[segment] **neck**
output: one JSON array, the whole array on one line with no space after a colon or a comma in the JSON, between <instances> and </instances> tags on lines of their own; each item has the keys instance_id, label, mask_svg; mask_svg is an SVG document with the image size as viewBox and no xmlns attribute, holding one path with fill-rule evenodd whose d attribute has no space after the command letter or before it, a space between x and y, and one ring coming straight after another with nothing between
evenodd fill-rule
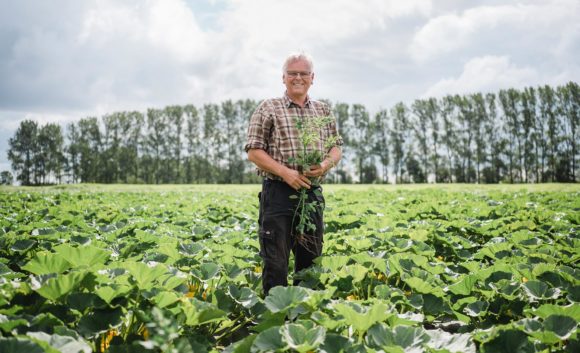
<instances>
[{"instance_id":1,"label":"neck","mask_svg":"<svg viewBox=\"0 0 580 353\"><path fill-rule=\"evenodd\" d=\"M304 95L295 96L288 94L288 92L286 93L290 100L301 107L304 107L306 100L307 96L306 94Z\"/></svg>"}]
</instances>

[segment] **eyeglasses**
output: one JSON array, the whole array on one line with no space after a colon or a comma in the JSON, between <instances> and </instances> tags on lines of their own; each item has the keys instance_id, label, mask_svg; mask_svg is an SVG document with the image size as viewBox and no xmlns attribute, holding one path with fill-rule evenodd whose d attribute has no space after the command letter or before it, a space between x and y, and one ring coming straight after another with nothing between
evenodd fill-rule
<instances>
[{"instance_id":1,"label":"eyeglasses","mask_svg":"<svg viewBox=\"0 0 580 353\"><path fill-rule=\"evenodd\" d=\"M310 72L300 72L292 71L288 71L287 70L286 75L291 78L296 78L300 76L303 78L310 78L312 73Z\"/></svg>"}]
</instances>

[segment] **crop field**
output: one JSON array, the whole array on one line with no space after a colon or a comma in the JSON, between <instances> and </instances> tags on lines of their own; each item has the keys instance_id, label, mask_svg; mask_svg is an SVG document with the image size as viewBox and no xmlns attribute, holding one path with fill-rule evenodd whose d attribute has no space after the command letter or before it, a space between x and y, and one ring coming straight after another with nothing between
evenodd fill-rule
<instances>
[{"instance_id":1,"label":"crop field","mask_svg":"<svg viewBox=\"0 0 580 353\"><path fill-rule=\"evenodd\" d=\"M264 298L261 288L261 261L257 236L258 186L119 186L86 185L39 188L0 188L0 353L71 352L440 352L512 352L580 352L578 323L580 315L580 185L500 185L496 186L455 185L417 186L326 186L324 250L316 265L298 274L302 286L276 287Z\"/></svg>"}]
</instances>

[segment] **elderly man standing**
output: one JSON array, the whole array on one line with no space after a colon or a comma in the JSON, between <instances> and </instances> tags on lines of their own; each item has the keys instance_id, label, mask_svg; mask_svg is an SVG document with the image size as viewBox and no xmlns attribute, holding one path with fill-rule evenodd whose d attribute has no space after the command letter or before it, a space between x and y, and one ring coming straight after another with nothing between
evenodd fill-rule
<instances>
[{"instance_id":1,"label":"elderly man standing","mask_svg":"<svg viewBox=\"0 0 580 353\"><path fill-rule=\"evenodd\" d=\"M310 266L315 258L321 255L323 235L323 213L324 199L319 185L313 185L311 181L323 176L338 163L342 155L341 150L342 140L338 134L335 119L320 128L319 152L324 158L320 164L313 165L307 170L303 170L296 164L300 144L297 126L295 120L332 116L328 104L310 99L308 92L314 80L313 62L309 55L302 53L291 55L284 61L282 79L287 91L282 97L269 99L262 102L251 117L245 149L248 154L248 159L256 165L258 174L263 177L262 189L260 193L259 230L260 254L263 260L263 287L265 296L273 286L287 286L288 267L290 251L294 252L295 260L294 270L297 272ZM309 223L315 226L315 231L309 230L308 242L298 241L295 228L298 191L303 188L307 189L308 201L320 205L309 216ZM327 141L333 142L332 146L328 146Z\"/></svg>"}]
</instances>

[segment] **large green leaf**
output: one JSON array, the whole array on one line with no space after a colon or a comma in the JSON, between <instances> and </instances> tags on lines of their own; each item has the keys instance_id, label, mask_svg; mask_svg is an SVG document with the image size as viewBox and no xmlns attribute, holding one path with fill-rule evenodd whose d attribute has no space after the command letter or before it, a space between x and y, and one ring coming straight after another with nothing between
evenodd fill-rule
<instances>
[{"instance_id":1,"label":"large green leaf","mask_svg":"<svg viewBox=\"0 0 580 353\"><path fill-rule=\"evenodd\" d=\"M245 338L239 341L235 342L224 349L223 353L249 353L251 352L251 348L255 339L256 339L257 335L250 335Z\"/></svg>"},{"instance_id":2,"label":"large green leaf","mask_svg":"<svg viewBox=\"0 0 580 353\"><path fill-rule=\"evenodd\" d=\"M315 325L308 321L302 321L298 323L286 324L280 330L283 339L287 344L289 348L299 352L304 353L315 350L318 346L324 342L326 331L323 327Z\"/></svg>"},{"instance_id":3,"label":"large green leaf","mask_svg":"<svg viewBox=\"0 0 580 353\"><path fill-rule=\"evenodd\" d=\"M221 310L213 304L201 301L193 297L190 301L186 301L182 307L182 309L186 316L186 324L190 326L196 326L201 325L212 322L221 321L226 318L226 313L222 310Z\"/></svg>"},{"instance_id":4,"label":"large green leaf","mask_svg":"<svg viewBox=\"0 0 580 353\"><path fill-rule=\"evenodd\" d=\"M129 272L135 280L139 289L142 290L147 290L153 288L159 279L163 276L167 274L167 269L165 265L161 264L154 264L150 265L140 262L126 262L122 264Z\"/></svg>"},{"instance_id":5,"label":"large green leaf","mask_svg":"<svg viewBox=\"0 0 580 353\"><path fill-rule=\"evenodd\" d=\"M445 350L451 353L476 353L476 347L469 334L462 334L458 333L454 334L446 332L442 330L427 330L426 333L430 336L430 340L425 344L434 349L441 350Z\"/></svg>"},{"instance_id":6,"label":"large green leaf","mask_svg":"<svg viewBox=\"0 0 580 353\"><path fill-rule=\"evenodd\" d=\"M557 288L551 288L549 285L542 281L530 280L522 285L527 295L533 300L540 300L553 299L558 297L561 291Z\"/></svg>"},{"instance_id":7,"label":"large green leaf","mask_svg":"<svg viewBox=\"0 0 580 353\"><path fill-rule=\"evenodd\" d=\"M501 330L493 336L493 338L483 343L480 347L480 351L483 353L512 353L516 352L525 353L535 353L536 351L532 343L524 332L513 329L506 330Z\"/></svg>"},{"instance_id":8,"label":"large green leaf","mask_svg":"<svg viewBox=\"0 0 580 353\"><path fill-rule=\"evenodd\" d=\"M7 315L0 314L0 328L3 332L8 333L20 326L25 326L25 327L29 326L29 321L26 319L18 317L15 317L17 318L5 316Z\"/></svg>"},{"instance_id":9,"label":"large green leaf","mask_svg":"<svg viewBox=\"0 0 580 353\"><path fill-rule=\"evenodd\" d=\"M315 263L320 264L322 267L334 272L339 270L347 265L351 259L349 256L343 255L334 255L330 256L321 256L315 259Z\"/></svg>"},{"instance_id":10,"label":"large green leaf","mask_svg":"<svg viewBox=\"0 0 580 353\"><path fill-rule=\"evenodd\" d=\"M404 280L410 288L414 291L418 293L425 294L430 294L436 296L441 297L445 295L441 287L435 286L427 282L420 278L416 277L409 277Z\"/></svg>"},{"instance_id":11,"label":"large green leaf","mask_svg":"<svg viewBox=\"0 0 580 353\"><path fill-rule=\"evenodd\" d=\"M352 346L352 343L347 337L331 333L326 334L324 343L319 347L319 352L324 353L341 353L350 352L349 348Z\"/></svg>"},{"instance_id":12,"label":"large green leaf","mask_svg":"<svg viewBox=\"0 0 580 353\"><path fill-rule=\"evenodd\" d=\"M25 265L21 268L23 269L37 275L40 275L54 273L61 273L71 268L71 264L66 258L59 254L48 252L39 252Z\"/></svg>"},{"instance_id":13,"label":"large green leaf","mask_svg":"<svg viewBox=\"0 0 580 353\"><path fill-rule=\"evenodd\" d=\"M372 304L369 308L356 303L338 303L334 305L334 308L338 314L342 315L346 324L353 327L354 330L362 334L368 330L375 323L384 321L393 314L389 313L389 308L381 302Z\"/></svg>"},{"instance_id":14,"label":"large green leaf","mask_svg":"<svg viewBox=\"0 0 580 353\"><path fill-rule=\"evenodd\" d=\"M113 309L105 309L97 310L82 317L78 324L78 332L87 338L94 338L110 329L121 325L123 317L123 312L121 308L115 308Z\"/></svg>"},{"instance_id":15,"label":"large green leaf","mask_svg":"<svg viewBox=\"0 0 580 353\"><path fill-rule=\"evenodd\" d=\"M472 317L480 317L485 315L489 307L489 303L485 301L473 301L475 302L470 303L464 308L464 312L468 315Z\"/></svg>"},{"instance_id":16,"label":"large green leaf","mask_svg":"<svg viewBox=\"0 0 580 353\"><path fill-rule=\"evenodd\" d=\"M196 268L192 269L192 274L200 280L203 281L208 281L216 277L219 272L220 272L221 268L218 264L211 262L207 263L204 263L200 265L199 269Z\"/></svg>"},{"instance_id":17,"label":"large green leaf","mask_svg":"<svg viewBox=\"0 0 580 353\"><path fill-rule=\"evenodd\" d=\"M275 326L277 327L272 327L260 333L253 342L251 349L251 353L268 352L281 352L286 351L288 347L286 343L283 341L279 326Z\"/></svg>"},{"instance_id":18,"label":"large green leaf","mask_svg":"<svg viewBox=\"0 0 580 353\"><path fill-rule=\"evenodd\" d=\"M567 339L577 330L578 322L569 316L559 315L550 315L544 320L543 325L545 330L553 333L563 340Z\"/></svg>"},{"instance_id":19,"label":"large green leaf","mask_svg":"<svg viewBox=\"0 0 580 353\"><path fill-rule=\"evenodd\" d=\"M161 291L156 295L152 298L152 300L158 308L164 308L173 304L179 301L180 297L174 292L172 291Z\"/></svg>"},{"instance_id":20,"label":"large green leaf","mask_svg":"<svg viewBox=\"0 0 580 353\"><path fill-rule=\"evenodd\" d=\"M51 300L56 301L60 298L70 293L78 287L87 274L87 272L72 272L70 273L50 278L46 281L44 283L40 283L40 287L35 289L35 291L44 297Z\"/></svg>"},{"instance_id":21,"label":"large green leaf","mask_svg":"<svg viewBox=\"0 0 580 353\"><path fill-rule=\"evenodd\" d=\"M248 309L253 307L255 305L260 301L258 295L254 291L247 287L240 288L234 285L230 285L228 288L228 292L233 299L239 304Z\"/></svg>"},{"instance_id":22,"label":"large green leaf","mask_svg":"<svg viewBox=\"0 0 580 353\"><path fill-rule=\"evenodd\" d=\"M99 296L103 300L110 305L113 299L124 296L131 292L132 287L128 285L112 283L113 284L101 286L95 289L95 294Z\"/></svg>"},{"instance_id":23,"label":"large green leaf","mask_svg":"<svg viewBox=\"0 0 580 353\"><path fill-rule=\"evenodd\" d=\"M63 244L54 248L54 251L59 254L75 267L90 267L99 264L103 264L106 262L110 255L109 251L108 251L95 247L89 245L74 247L68 244Z\"/></svg>"},{"instance_id":24,"label":"large green leaf","mask_svg":"<svg viewBox=\"0 0 580 353\"><path fill-rule=\"evenodd\" d=\"M421 327L419 328L407 326L397 326L392 329L387 328L384 324L376 324L368 330L367 342L371 346L384 349L389 352L398 349L395 347L400 347L407 351L418 349L423 346L423 344L430 340L430 338Z\"/></svg>"},{"instance_id":25,"label":"large green leaf","mask_svg":"<svg viewBox=\"0 0 580 353\"><path fill-rule=\"evenodd\" d=\"M474 286L478 279L478 275L471 274L469 275L465 275L462 279L455 283L447 287L449 291L454 294L461 295L470 295L474 287Z\"/></svg>"},{"instance_id":26,"label":"large green leaf","mask_svg":"<svg viewBox=\"0 0 580 353\"><path fill-rule=\"evenodd\" d=\"M344 278L350 276L352 279L352 283L357 283L362 281L370 270L368 268L359 264L354 264L345 267L338 272L337 278Z\"/></svg>"},{"instance_id":27,"label":"large green leaf","mask_svg":"<svg viewBox=\"0 0 580 353\"><path fill-rule=\"evenodd\" d=\"M286 312L292 308L297 306L307 299L309 296L308 290L302 287L292 286L286 287L278 286L270 289L268 296L265 299L265 305L272 313L281 312Z\"/></svg>"},{"instance_id":28,"label":"large green leaf","mask_svg":"<svg viewBox=\"0 0 580 353\"><path fill-rule=\"evenodd\" d=\"M566 306L561 306L553 304L544 304L536 309L530 308L526 309L525 312L530 314L539 316L541 318L545 319L552 315L560 315L569 316L576 321L580 321L580 305L575 304L571 304Z\"/></svg>"},{"instance_id":29,"label":"large green leaf","mask_svg":"<svg viewBox=\"0 0 580 353\"><path fill-rule=\"evenodd\" d=\"M84 313L87 309L96 308L103 308L107 306L107 303L104 301L97 295L93 293L82 292L76 291L76 292L69 294L66 301L69 307Z\"/></svg>"},{"instance_id":30,"label":"large green leaf","mask_svg":"<svg viewBox=\"0 0 580 353\"><path fill-rule=\"evenodd\" d=\"M49 335L49 334L42 332L28 332L27 336L31 337L39 341L43 341L49 344L53 348L63 353L91 353L92 349L89 344L88 344L81 339L76 339L72 337L68 336L63 336L56 334Z\"/></svg>"},{"instance_id":31,"label":"large green leaf","mask_svg":"<svg viewBox=\"0 0 580 353\"><path fill-rule=\"evenodd\" d=\"M46 350L42 348L42 346L37 343L32 341L29 339L10 337L0 337L0 352L5 353L24 353L22 352L31 353L46 353ZM55 349L53 352L57 352Z\"/></svg>"},{"instance_id":32,"label":"large green leaf","mask_svg":"<svg viewBox=\"0 0 580 353\"><path fill-rule=\"evenodd\" d=\"M31 249L31 248L37 244L37 241L32 239L20 239L16 241L10 246L10 250L15 252L18 253L24 253Z\"/></svg>"}]
</instances>

